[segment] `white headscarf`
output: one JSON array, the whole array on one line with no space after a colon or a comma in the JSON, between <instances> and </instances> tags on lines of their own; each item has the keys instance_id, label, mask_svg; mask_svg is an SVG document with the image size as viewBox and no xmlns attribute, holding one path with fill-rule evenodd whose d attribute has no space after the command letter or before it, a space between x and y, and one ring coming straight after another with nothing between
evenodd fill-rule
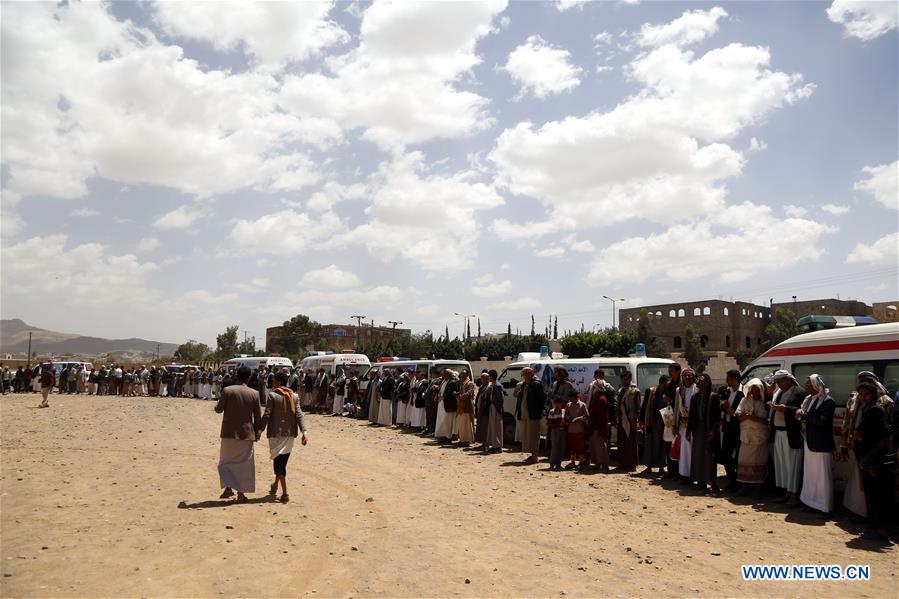
<instances>
[{"instance_id":1,"label":"white headscarf","mask_svg":"<svg viewBox=\"0 0 899 599\"><path fill-rule=\"evenodd\" d=\"M810 374L809 377L810 382L817 392L815 396L822 401L829 395L829 389L827 388L823 379L819 374Z\"/></svg>"}]
</instances>

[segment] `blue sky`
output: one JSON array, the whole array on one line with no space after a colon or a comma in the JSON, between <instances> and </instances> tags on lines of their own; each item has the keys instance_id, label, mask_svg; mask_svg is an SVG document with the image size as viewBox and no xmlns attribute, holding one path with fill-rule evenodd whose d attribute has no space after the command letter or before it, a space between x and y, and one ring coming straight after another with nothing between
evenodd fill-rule
<instances>
[{"instance_id":1,"label":"blue sky","mask_svg":"<svg viewBox=\"0 0 899 599\"><path fill-rule=\"evenodd\" d=\"M479 315L485 332L528 327L558 313L560 329L611 325L611 305L602 295L627 298L619 307L717 297L757 301L838 296L872 302L897 298L897 20L895 2L838 2L337 3L229 4L226 10L210 3L7 4L2 14L2 313L46 328L109 337L140 336L175 342L193 338L209 342L229 323L264 338L264 329L302 311L323 322L345 322L362 313L379 324L398 319L417 331L462 331L456 312Z\"/></svg>"}]
</instances>

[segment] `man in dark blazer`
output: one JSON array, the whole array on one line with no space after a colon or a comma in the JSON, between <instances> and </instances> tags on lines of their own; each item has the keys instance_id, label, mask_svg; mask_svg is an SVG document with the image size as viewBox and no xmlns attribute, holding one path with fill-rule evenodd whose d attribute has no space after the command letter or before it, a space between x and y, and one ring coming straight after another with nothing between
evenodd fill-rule
<instances>
[{"instance_id":1,"label":"man in dark blazer","mask_svg":"<svg viewBox=\"0 0 899 599\"><path fill-rule=\"evenodd\" d=\"M516 416L521 423L521 430L522 452L530 454L525 463L534 464L538 462L540 426L545 406L545 391L541 382L534 375L534 369L527 367L522 370L522 381L518 386L516 390L517 403Z\"/></svg>"},{"instance_id":2,"label":"man in dark blazer","mask_svg":"<svg viewBox=\"0 0 899 599\"><path fill-rule=\"evenodd\" d=\"M726 385L719 390L719 397L721 401L722 433L721 448L718 461L724 466L728 481L727 490L736 492L738 485L736 478L736 469L740 443L740 424L734 413L744 396L741 387L741 379L740 372L736 369L727 371L726 378Z\"/></svg>"}]
</instances>

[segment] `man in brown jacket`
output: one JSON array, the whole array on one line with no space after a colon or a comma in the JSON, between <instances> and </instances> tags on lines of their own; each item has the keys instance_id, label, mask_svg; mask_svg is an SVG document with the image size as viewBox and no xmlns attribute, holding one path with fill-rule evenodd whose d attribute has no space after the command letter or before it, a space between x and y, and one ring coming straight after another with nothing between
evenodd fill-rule
<instances>
[{"instance_id":1,"label":"man in brown jacket","mask_svg":"<svg viewBox=\"0 0 899 599\"><path fill-rule=\"evenodd\" d=\"M261 429L261 413L258 392L247 385L252 373L250 368L242 365L237 372L237 383L224 389L221 397L214 408L216 413L222 413L220 460L218 466L221 486L224 490L220 498L225 499L230 498L237 490L237 503L247 502L246 492L255 492L255 478L254 443L258 440Z\"/></svg>"}]
</instances>

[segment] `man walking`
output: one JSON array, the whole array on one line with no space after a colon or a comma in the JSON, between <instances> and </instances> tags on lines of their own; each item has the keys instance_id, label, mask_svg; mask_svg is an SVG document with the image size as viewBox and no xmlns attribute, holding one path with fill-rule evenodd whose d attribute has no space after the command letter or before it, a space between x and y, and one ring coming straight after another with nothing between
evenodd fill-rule
<instances>
[{"instance_id":1,"label":"man walking","mask_svg":"<svg viewBox=\"0 0 899 599\"><path fill-rule=\"evenodd\" d=\"M45 408L49 407L48 397L56 383L55 379L55 375L51 366L46 364L42 366L41 378L40 376L41 386L42 402L38 407Z\"/></svg>"},{"instance_id":2,"label":"man walking","mask_svg":"<svg viewBox=\"0 0 899 599\"><path fill-rule=\"evenodd\" d=\"M224 490L219 498L224 499L232 497L236 489L238 503L248 502L245 493L255 492L255 476L254 443L258 440L261 429L261 414L259 398L259 392L247 386L252 374L250 367L242 366L237 370L237 383L223 390L221 398L213 409L222 415L220 458L218 466L221 486Z\"/></svg>"}]
</instances>

